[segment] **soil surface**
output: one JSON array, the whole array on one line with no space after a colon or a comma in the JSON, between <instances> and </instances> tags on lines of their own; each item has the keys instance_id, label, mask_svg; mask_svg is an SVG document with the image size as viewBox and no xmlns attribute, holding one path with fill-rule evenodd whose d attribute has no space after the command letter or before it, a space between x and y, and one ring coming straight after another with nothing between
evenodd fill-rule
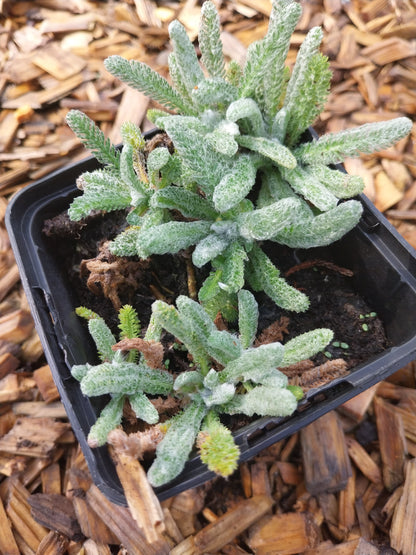
<instances>
[{"instance_id":1,"label":"soil surface","mask_svg":"<svg viewBox=\"0 0 416 555\"><path fill-rule=\"evenodd\" d=\"M113 305L114 299L122 304L131 304L138 312L142 325L142 329L146 329L154 300L159 297L171 304L179 294L189 295L187 266L188 252L181 252L176 255L153 256L142 262L134 258L122 259L112 256L105 243L119 233L125 219L124 213L94 214L82 223L71 222L65 213L45 222L44 231L51 246L57 254L69 286L75 288L79 297L79 305L85 306L99 313L113 330L117 331L117 313ZM312 255L309 261L299 264L295 261L292 249L269 243L263 246L291 285L305 292L310 300L310 308L304 313L297 314L280 309L264 294L255 294L258 301L260 314L258 335L262 342L279 341L283 343L295 336L318 327L328 327L334 331L334 340L323 353L318 353L313 361L314 365L321 365L332 360L344 359L349 370L388 347L382 321L355 289L351 271L336 265L319 250L319 260ZM176 371L187 370L188 361L182 356L176 356L174 362L178 367ZM196 282L201 283L208 269L196 270Z\"/></svg>"}]
</instances>

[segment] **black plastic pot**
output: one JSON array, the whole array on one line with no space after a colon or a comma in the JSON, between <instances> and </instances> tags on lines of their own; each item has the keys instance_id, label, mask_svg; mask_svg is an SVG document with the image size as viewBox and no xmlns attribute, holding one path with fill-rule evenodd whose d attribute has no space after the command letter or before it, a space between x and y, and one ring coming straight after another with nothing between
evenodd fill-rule
<instances>
[{"instance_id":1,"label":"black plastic pot","mask_svg":"<svg viewBox=\"0 0 416 555\"><path fill-rule=\"evenodd\" d=\"M19 192L10 203L6 216L6 223L24 287L45 353L71 424L88 463L94 482L111 501L124 505L126 501L107 448L90 449L86 440L90 428L96 418L97 406L94 401L82 395L79 384L70 374L70 366L94 359L95 351L84 325L74 312L77 302L76 292L69 290L65 278L65 269L59 267L42 233L43 222L66 209L76 193L75 180L80 174L98 168L95 159L91 158L54 173ZM391 374L416 357L416 253L365 197L360 196L364 209L364 214L359 225L341 240L329 247L329 251L335 262L353 270L357 289L384 322L388 339L392 347L355 369L346 377L337 379L323 388L310 392L295 414L286 419L262 418L235 432L235 439L241 450L241 460L247 460L263 449L295 432ZM201 484L214 476L195 455L187 464L183 473L170 483L155 490L160 500Z\"/></svg>"}]
</instances>

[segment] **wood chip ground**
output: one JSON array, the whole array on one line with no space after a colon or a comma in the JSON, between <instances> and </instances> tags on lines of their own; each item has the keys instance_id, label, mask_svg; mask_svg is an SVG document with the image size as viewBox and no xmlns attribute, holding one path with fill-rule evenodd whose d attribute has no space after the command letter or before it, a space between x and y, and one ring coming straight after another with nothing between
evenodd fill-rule
<instances>
[{"instance_id":1,"label":"wood chip ground","mask_svg":"<svg viewBox=\"0 0 416 555\"><path fill-rule=\"evenodd\" d=\"M129 508L112 505L94 485L66 417L43 354L22 289L4 225L5 208L13 194L34 180L87 155L64 123L65 114L73 107L85 111L115 143L119 140L120 122L131 119L147 131L146 111L150 104L142 94L128 90L104 70L103 59L112 54L143 60L166 76L168 52L167 24L178 17L195 39L200 5L196 0L175 1L129 0L102 2L70 0L0 1L0 519L0 554L15 555L199 554L336 555L416 555L416 367L414 363L304 429L243 464L229 481L216 481L159 503L149 488L140 465L126 453L116 455L117 470L128 495ZM293 63L299 46L309 28L321 24L325 34L323 49L334 71L332 93L316 128L320 133L404 115L414 118L416 111L416 5L414 0L304 0L304 12L292 41L288 62ZM416 128L412 137L379 154L345 162L348 171L364 176L366 193L412 246L416 247ZM270 0L219 1L225 53L243 61L248 43L264 34L270 9Z\"/></svg>"}]
</instances>

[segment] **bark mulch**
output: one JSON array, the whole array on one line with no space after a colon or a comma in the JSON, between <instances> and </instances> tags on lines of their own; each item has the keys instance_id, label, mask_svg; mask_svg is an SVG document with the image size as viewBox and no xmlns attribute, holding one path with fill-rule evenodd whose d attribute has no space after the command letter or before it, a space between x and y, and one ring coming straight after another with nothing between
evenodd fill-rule
<instances>
[{"instance_id":1,"label":"bark mulch","mask_svg":"<svg viewBox=\"0 0 416 555\"><path fill-rule=\"evenodd\" d=\"M0 0L0 521L0 554L14 555L55 554L226 554L383 555L416 554L416 367L414 363L303 429L244 463L228 481L219 479L159 503L145 480L142 468L126 449L114 455L129 507L113 506L94 485L61 404L29 312L4 225L4 213L12 195L26 185L60 167L86 155L64 122L68 109L80 108L96 121L113 142L118 142L121 121L133 120L147 131L146 111L150 104L144 96L128 89L104 70L103 59L112 54L143 60L166 76L168 51L167 24L178 17L195 38L200 4L194 0L174 2L131 0L101 2L82 0L40 0L36 2ZM303 38L312 25L324 26L323 52L329 57L334 72L332 90L326 108L315 127L320 133L403 115L413 118L416 112L416 5L414 0L316 0L303 2L304 12L292 41L288 63L292 63ZM414 136L386 151L346 162L347 171L364 176L367 194L410 244L416 247L416 163ZM219 1L225 53L243 60L247 45L264 34L270 9L270 0Z\"/></svg>"}]
</instances>

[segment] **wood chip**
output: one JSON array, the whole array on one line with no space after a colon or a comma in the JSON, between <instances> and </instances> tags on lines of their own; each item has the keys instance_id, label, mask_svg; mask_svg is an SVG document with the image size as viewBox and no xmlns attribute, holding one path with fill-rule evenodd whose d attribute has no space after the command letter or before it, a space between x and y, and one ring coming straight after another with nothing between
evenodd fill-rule
<instances>
[{"instance_id":1,"label":"wood chip","mask_svg":"<svg viewBox=\"0 0 416 555\"><path fill-rule=\"evenodd\" d=\"M320 493L338 491L345 488L352 472L344 438L344 434L337 416L335 412L329 412L305 428L301 430L302 457L304 462L305 482L307 490L314 495Z\"/></svg>"}]
</instances>

